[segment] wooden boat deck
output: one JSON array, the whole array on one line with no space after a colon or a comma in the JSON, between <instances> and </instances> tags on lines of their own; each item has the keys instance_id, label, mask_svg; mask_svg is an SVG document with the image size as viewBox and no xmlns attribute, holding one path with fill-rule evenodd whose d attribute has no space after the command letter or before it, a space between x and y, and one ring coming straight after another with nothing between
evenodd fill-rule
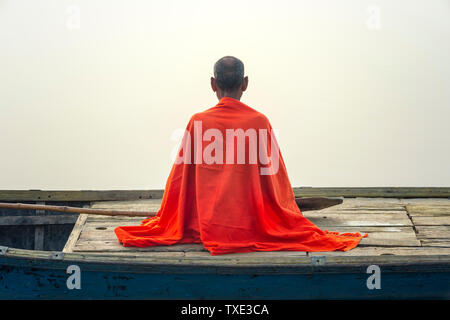
<instances>
[{"instance_id":1,"label":"wooden boat deck","mask_svg":"<svg viewBox=\"0 0 450 320\"><path fill-rule=\"evenodd\" d=\"M244 253L212 256L199 244L160 246L145 248L125 248L119 244L113 229L121 225L139 225L142 218L80 215L62 252L21 249L0 246L0 299L118 299L278 299L450 299L450 188L296 188L293 193L298 197L344 197L343 204L318 211L305 211L304 215L320 227L331 231L368 233L357 248L346 252L295 252L289 251ZM18 192L13 191L0 196L5 201L80 201L93 207L137 211L158 211L162 192L140 191L135 193L115 191L88 191L76 192L34 191ZM72 290L67 287L70 271L75 267L79 268L81 290ZM369 281L375 275L373 266L377 267L381 288L369 287Z\"/></svg>"},{"instance_id":2,"label":"wooden boat deck","mask_svg":"<svg viewBox=\"0 0 450 320\"><path fill-rule=\"evenodd\" d=\"M80 215L63 251L67 253L125 257L137 257L161 259L176 259L181 262L196 259L204 261L213 261L233 259L234 262L273 262L279 260L300 261L301 257L328 256L338 257L355 256L367 257L390 256L443 256L450 255L450 198L428 198L408 199L386 198L345 198L343 204L318 211L305 211L304 215L322 229L331 231L368 233L368 237L363 239L358 247L347 252L258 252L220 256L212 256L199 244L191 244L142 248L126 248L119 244L113 230L118 226L139 225L142 217L112 217L108 216ZM147 199L134 201L109 201L93 202L91 208L139 211L155 211L159 209L161 199Z\"/></svg>"}]
</instances>

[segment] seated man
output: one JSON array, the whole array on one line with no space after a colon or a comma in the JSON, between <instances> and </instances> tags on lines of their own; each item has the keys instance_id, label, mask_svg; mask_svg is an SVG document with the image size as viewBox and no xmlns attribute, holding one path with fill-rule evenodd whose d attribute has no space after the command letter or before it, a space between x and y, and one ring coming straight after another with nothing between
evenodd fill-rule
<instances>
[{"instance_id":1,"label":"seated man","mask_svg":"<svg viewBox=\"0 0 450 320\"><path fill-rule=\"evenodd\" d=\"M244 65L238 58L224 57L215 64L211 86L219 100L217 105L203 112L194 115L189 122L176 160L169 175L160 209L155 217L151 217L143 221L141 226L127 226L115 228L115 232L122 245L140 247L189 243L201 243L213 255L237 252L289 250L296 251L320 251L349 250L357 246L362 237L359 233L351 234L340 234L321 230L303 216L296 202L283 160L270 124L265 116L240 101L243 92L247 89L248 77L244 77Z\"/></svg>"}]
</instances>

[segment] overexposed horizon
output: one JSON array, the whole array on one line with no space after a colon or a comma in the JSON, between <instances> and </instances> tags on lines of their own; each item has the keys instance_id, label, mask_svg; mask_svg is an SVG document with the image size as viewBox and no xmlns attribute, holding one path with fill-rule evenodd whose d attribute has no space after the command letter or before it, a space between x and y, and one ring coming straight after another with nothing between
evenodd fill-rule
<instances>
[{"instance_id":1,"label":"overexposed horizon","mask_svg":"<svg viewBox=\"0 0 450 320\"><path fill-rule=\"evenodd\" d=\"M357 1L239 0L184 0L133 1L77 0L51 1L0 0L0 189L163 189L173 162L173 151L190 117L215 105L217 100L209 85L215 61L226 55L236 56L244 62L250 86L241 101L268 116L277 134L292 186L335 187L449 187L450 181L450 1L442 0Z\"/></svg>"}]
</instances>

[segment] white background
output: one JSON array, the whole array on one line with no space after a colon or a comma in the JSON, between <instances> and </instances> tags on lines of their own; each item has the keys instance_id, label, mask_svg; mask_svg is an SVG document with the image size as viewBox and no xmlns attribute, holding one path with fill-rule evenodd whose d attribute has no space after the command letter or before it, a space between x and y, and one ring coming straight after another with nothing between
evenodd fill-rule
<instances>
[{"instance_id":1,"label":"white background","mask_svg":"<svg viewBox=\"0 0 450 320\"><path fill-rule=\"evenodd\" d=\"M163 188L171 166L171 153L177 142L171 139L175 130L184 128L191 115L213 106L218 101L208 86L214 62L224 55L235 55L244 61L251 84L242 101L267 115L279 133L280 146L293 186L450 186L450 2L442 0L422 1L334 1L262 0L116 1L101 0L69 1L50 1L0 0L0 189L140 189Z\"/></svg>"}]
</instances>

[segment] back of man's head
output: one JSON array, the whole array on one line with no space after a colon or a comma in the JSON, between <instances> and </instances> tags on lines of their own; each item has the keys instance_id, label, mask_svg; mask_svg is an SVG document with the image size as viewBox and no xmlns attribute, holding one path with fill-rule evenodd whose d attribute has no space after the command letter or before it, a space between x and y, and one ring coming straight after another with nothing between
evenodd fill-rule
<instances>
[{"instance_id":1,"label":"back of man's head","mask_svg":"<svg viewBox=\"0 0 450 320\"><path fill-rule=\"evenodd\" d=\"M232 56L227 56L220 59L215 63L214 68L214 75L216 82L217 86L224 91L229 92L233 91L239 88L243 82L244 78L244 65L242 61Z\"/></svg>"}]
</instances>

